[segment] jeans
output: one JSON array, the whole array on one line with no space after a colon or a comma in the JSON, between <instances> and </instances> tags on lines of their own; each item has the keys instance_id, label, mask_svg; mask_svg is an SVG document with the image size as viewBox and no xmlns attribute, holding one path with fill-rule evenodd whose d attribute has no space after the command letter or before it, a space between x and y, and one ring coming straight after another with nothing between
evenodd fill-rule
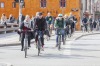
<instances>
[{"instance_id":1,"label":"jeans","mask_svg":"<svg viewBox=\"0 0 100 66\"><path fill-rule=\"evenodd\" d=\"M89 25L85 24L84 25L86 32L88 31L88 26Z\"/></svg>"},{"instance_id":2,"label":"jeans","mask_svg":"<svg viewBox=\"0 0 100 66\"><path fill-rule=\"evenodd\" d=\"M56 29L56 42L58 45L58 41L59 31L62 36L62 41L64 41L65 30L63 29Z\"/></svg>"},{"instance_id":3,"label":"jeans","mask_svg":"<svg viewBox=\"0 0 100 66\"><path fill-rule=\"evenodd\" d=\"M37 44L38 38L39 34L41 38L42 47L44 44L44 35L43 31L38 31L37 29L36 34L35 41Z\"/></svg>"}]
</instances>

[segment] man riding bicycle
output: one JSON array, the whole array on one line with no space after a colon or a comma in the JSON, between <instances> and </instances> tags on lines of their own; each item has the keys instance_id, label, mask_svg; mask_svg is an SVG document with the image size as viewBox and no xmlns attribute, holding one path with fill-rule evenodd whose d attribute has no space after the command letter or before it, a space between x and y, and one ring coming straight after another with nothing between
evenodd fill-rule
<instances>
[{"instance_id":1,"label":"man riding bicycle","mask_svg":"<svg viewBox=\"0 0 100 66\"><path fill-rule=\"evenodd\" d=\"M64 33L65 35L64 26L64 19L62 14L58 14L58 16L55 21L56 34L57 35L56 40L56 48L58 45L58 38L59 34L57 33L61 32L63 44L64 42Z\"/></svg>"},{"instance_id":2,"label":"man riding bicycle","mask_svg":"<svg viewBox=\"0 0 100 66\"><path fill-rule=\"evenodd\" d=\"M52 34L53 22L53 16L52 18L51 13L48 13L46 17L46 21L48 26L48 28L50 32L50 34Z\"/></svg>"},{"instance_id":3,"label":"man riding bicycle","mask_svg":"<svg viewBox=\"0 0 100 66\"><path fill-rule=\"evenodd\" d=\"M41 39L42 43L41 41L42 45L42 50L44 46L44 33L47 27L46 26L46 21L41 12L37 15L39 16L35 19L34 28L36 30L36 34L37 32L41 32L41 36L43 37ZM38 38L38 35L37 33L35 39L37 45Z\"/></svg>"}]
</instances>

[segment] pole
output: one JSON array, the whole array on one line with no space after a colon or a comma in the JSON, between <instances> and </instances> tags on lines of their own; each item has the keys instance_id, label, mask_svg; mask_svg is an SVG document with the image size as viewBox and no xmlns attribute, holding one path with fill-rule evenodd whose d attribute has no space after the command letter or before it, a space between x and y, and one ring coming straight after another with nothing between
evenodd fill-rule
<instances>
[{"instance_id":1,"label":"pole","mask_svg":"<svg viewBox=\"0 0 100 66\"><path fill-rule=\"evenodd\" d=\"M19 0L19 28L21 24L21 19L22 9L21 0Z\"/></svg>"}]
</instances>

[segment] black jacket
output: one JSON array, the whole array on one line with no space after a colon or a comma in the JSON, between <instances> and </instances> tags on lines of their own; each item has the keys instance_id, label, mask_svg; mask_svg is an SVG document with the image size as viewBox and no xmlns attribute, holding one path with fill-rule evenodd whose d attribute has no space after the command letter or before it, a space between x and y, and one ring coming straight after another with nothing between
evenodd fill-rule
<instances>
[{"instance_id":1,"label":"black jacket","mask_svg":"<svg viewBox=\"0 0 100 66\"><path fill-rule=\"evenodd\" d=\"M37 29L41 31L45 30L47 26L46 21L46 19L42 17L40 20L40 18L36 18L35 21L34 25L34 29Z\"/></svg>"}]
</instances>

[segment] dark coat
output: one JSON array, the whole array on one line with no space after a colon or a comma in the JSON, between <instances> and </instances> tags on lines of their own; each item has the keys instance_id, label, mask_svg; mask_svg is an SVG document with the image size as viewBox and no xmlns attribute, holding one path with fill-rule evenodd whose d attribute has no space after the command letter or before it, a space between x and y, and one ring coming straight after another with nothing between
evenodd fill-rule
<instances>
[{"instance_id":1,"label":"dark coat","mask_svg":"<svg viewBox=\"0 0 100 66\"><path fill-rule=\"evenodd\" d=\"M34 25L34 29L37 29L41 31L45 30L46 26L47 28L46 19L42 17L40 20L40 18L36 18L35 21Z\"/></svg>"}]
</instances>

